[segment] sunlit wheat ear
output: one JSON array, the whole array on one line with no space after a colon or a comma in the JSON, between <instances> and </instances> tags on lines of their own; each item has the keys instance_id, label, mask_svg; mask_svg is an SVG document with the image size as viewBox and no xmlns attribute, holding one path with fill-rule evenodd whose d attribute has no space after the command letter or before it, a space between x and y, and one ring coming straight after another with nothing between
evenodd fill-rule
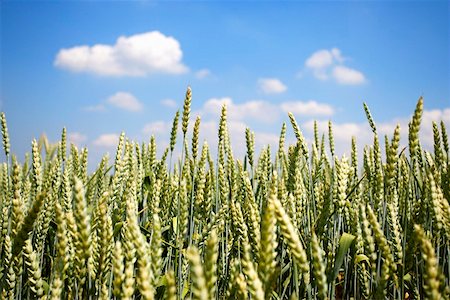
<instances>
[{"instance_id":1,"label":"sunlit wheat ear","mask_svg":"<svg viewBox=\"0 0 450 300\"><path fill-rule=\"evenodd\" d=\"M178 110L175 115L173 120L171 132L170 139L170 151L173 152L175 147L177 135L178 129L179 116L180 114Z\"/></svg>"},{"instance_id":2,"label":"sunlit wheat ear","mask_svg":"<svg viewBox=\"0 0 450 300\"><path fill-rule=\"evenodd\" d=\"M332 123L331 121L328 121L328 133L329 147L332 157L336 156L335 155L335 148L334 137Z\"/></svg>"},{"instance_id":3,"label":"sunlit wheat ear","mask_svg":"<svg viewBox=\"0 0 450 300\"><path fill-rule=\"evenodd\" d=\"M191 267L192 289L193 295L193 299L200 300L204 300L209 299L209 296L207 287L207 283L205 279L204 272L200 256L197 248L193 246L187 249L186 255L189 261Z\"/></svg>"},{"instance_id":4,"label":"sunlit wheat ear","mask_svg":"<svg viewBox=\"0 0 450 300\"><path fill-rule=\"evenodd\" d=\"M37 141L34 139L32 142L32 163L33 167L32 171L33 177L33 183L32 181L33 187L33 193L34 195L38 194L41 190L42 184L41 156L38 145Z\"/></svg>"},{"instance_id":5,"label":"sunlit wheat ear","mask_svg":"<svg viewBox=\"0 0 450 300\"><path fill-rule=\"evenodd\" d=\"M120 241L116 241L113 253L112 265L113 277L113 293L116 297L120 297L121 295L121 290L124 279L124 256L123 251L122 244Z\"/></svg>"},{"instance_id":6,"label":"sunlit wheat ear","mask_svg":"<svg viewBox=\"0 0 450 300\"><path fill-rule=\"evenodd\" d=\"M11 235L13 238L16 236L20 226L22 225L23 219L23 212L24 208L21 191L20 168L18 164L14 163L13 167L12 180L12 192L13 196L11 204L11 217L10 215L11 223Z\"/></svg>"},{"instance_id":7,"label":"sunlit wheat ear","mask_svg":"<svg viewBox=\"0 0 450 300\"><path fill-rule=\"evenodd\" d=\"M313 231L311 239L311 245L313 265L313 273L317 288L318 292L318 299L327 299L327 295L328 289L326 276L325 269L325 265L323 259L322 249L320 245L320 241Z\"/></svg>"},{"instance_id":8,"label":"sunlit wheat ear","mask_svg":"<svg viewBox=\"0 0 450 300\"><path fill-rule=\"evenodd\" d=\"M49 299L54 300L60 300L63 290L63 282L60 277L55 277L50 288L51 292Z\"/></svg>"},{"instance_id":9,"label":"sunlit wheat ear","mask_svg":"<svg viewBox=\"0 0 450 300\"><path fill-rule=\"evenodd\" d=\"M38 299L45 299L44 291L43 287L43 283L39 261L36 253L33 249L32 244L30 238L25 242L24 249L25 263L27 268L28 278L29 284L30 282L30 287L33 292Z\"/></svg>"},{"instance_id":10,"label":"sunlit wheat ear","mask_svg":"<svg viewBox=\"0 0 450 300\"><path fill-rule=\"evenodd\" d=\"M285 148L286 130L286 124L284 121L281 129L280 132L279 140L278 151L278 155L281 159L281 157L284 153L285 149L283 148Z\"/></svg>"},{"instance_id":11,"label":"sunlit wheat ear","mask_svg":"<svg viewBox=\"0 0 450 300\"><path fill-rule=\"evenodd\" d=\"M86 265L86 261L87 262L91 253L91 239L90 234L91 230L90 225L90 217L88 214L86 199L84 193L84 189L81 181L77 178L75 178L74 195L74 208L73 210L77 228L77 232L75 238L75 259L76 277L82 287L86 281L86 275L88 272Z\"/></svg>"},{"instance_id":12,"label":"sunlit wheat ear","mask_svg":"<svg viewBox=\"0 0 450 300\"><path fill-rule=\"evenodd\" d=\"M165 277L167 281L165 296L165 299L170 300L176 300L177 298L176 289L176 285L174 272L173 270L169 270Z\"/></svg>"},{"instance_id":13,"label":"sunlit wheat ear","mask_svg":"<svg viewBox=\"0 0 450 300\"><path fill-rule=\"evenodd\" d=\"M192 91L190 87L188 87L186 93L183 107L182 122L182 131L184 136L186 136L186 132L187 132L190 114L190 109L192 98Z\"/></svg>"},{"instance_id":14,"label":"sunlit wheat ear","mask_svg":"<svg viewBox=\"0 0 450 300\"><path fill-rule=\"evenodd\" d=\"M408 133L409 141L409 147L410 157L412 158L416 156L417 156L417 152L419 145L419 134L420 126L423 110L423 99L424 98L420 97L417 103L412 119L409 123L409 135Z\"/></svg>"},{"instance_id":15,"label":"sunlit wheat ear","mask_svg":"<svg viewBox=\"0 0 450 300\"><path fill-rule=\"evenodd\" d=\"M3 112L1 112L0 117L1 128L3 145L3 149L6 156L8 157L10 152L10 142L9 137L8 130L5 113Z\"/></svg>"},{"instance_id":16,"label":"sunlit wheat ear","mask_svg":"<svg viewBox=\"0 0 450 300\"><path fill-rule=\"evenodd\" d=\"M223 104L221 110L221 114L219 122L218 139L219 137L219 147L221 144L223 145L225 141L226 132L227 128L227 109L226 104Z\"/></svg>"},{"instance_id":17,"label":"sunlit wheat ear","mask_svg":"<svg viewBox=\"0 0 450 300\"><path fill-rule=\"evenodd\" d=\"M194 124L192 140L192 148L191 152L194 162L196 161L198 152L198 147L199 137L200 125L201 119L198 115Z\"/></svg>"},{"instance_id":18,"label":"sunlit wheat ear","mask_svg":"<svg viewBox=\"0 0 450 300\"><path fill-rule=\"evenodd\" d=\"M419 244L422 255L422 258L424 262L424 279L423 286L427 299L431 299L436 300L441 299L441 294L439 288L440 283L438 278L439 278L438 262L436 256L435 251L429 239L426 235L423 229L420 225L414 225L414 231L417 240Z\"/></svg>"},{"instance_id":19,"label":"sunlit wheat ear","mask_svg":"<svg viewBox=\"0 0 450 300\"><path fill-rule=\"evenodd\" d=\"M254 132L253 132L247 127L245 131L246 144L247 150L247 156L248 162L251 167L253 167L254 161Z\"/></svg>"},{"instance_id":20,"label":"sunlit wheat ear","mask_svg":"<svg viewBox=\"0 0 450 300\"><path fill-rule=\"evenodd\" d=\"M272 176L269 199L266 203L263 213L261 223L261 240L259 261L258 268L258 273L263 285L266 295L270 295L273 287L271 286L270 281L276 269L277 259L276 261L277 254L276 250L278 245L276 230L276 224L275 209L273 201L277 196L277 175L275 172Z\"/></svg>"},{"instance_id":21,"label":"sunlit wheat ear","mask_svg":"<svg viewBox=\"0 0 450 300\"><path fill-rule=\"evenodd\" d=\"M33 202L25 217L23 222L19 228L16 236L13 242L12 249L12 255L16 256L21 252L23 245L24 247L25 242L28 238L29 233L33 230L33 226L36 219L40 211L46 195L41 193L36 198Z\"/></svg>"},{"instance_id":22,"label":"sunlit wheat ear","mask_svg":"<svg viewBox=\"0 0 450 300\"><path fill-rule=\"evenodd\" d=\"M445 166L444 155L442 151L441 138L439 130L437 123L434 121L432 122L433 130L434 150L434 159L436 164L440 169L444 164Z\"/></svg>"},{"instance_id":23,"label":"sunlit wheat ear","mask_svg":"<svg viewBox=\"0 0 450 300\"><path fill-rule=\"evenodd\" d=\"M204 261L205 271L205 277L207 289L208 289L209 299L212 299L216 297L217 266L218 252L219 241L217 233L215 229L213 229L210 234L208 239L206 243L206 248Z\"/></svg>"},{"instance_id":24,"label":"sunlit wheat ear","mask_svg":"<svg viewBox=\"0 0 450 300\"><path fill-rule=\"evenodd\" d=\"M293 114L289 112L288 115L296 137L298 142L300 143L303 154L308 159L309 154L308 153L308 148L303 134L299 126L298 125L296 120Z\"/></svg>"},{"instance_id":25,"label":"sunlit wheat ear","mask_svg":"<svg viewBox=\"0 0 450 300\"><path fill-rule=\"evenodd\" d=\"M6 235L4 242L3 255L4 259L3 264L4 269L3 273L5 277L4 280L5 286L3 287L2 296L3 299L14 299L15 295L15 289L17 281L17 278L14 266L15 259L12 256L12 245L11 240L9 235Z\"/></svg>"},{"instance_id":26,"label":"sunlit wheat ear","mask_svg":"<svg viewBox=\"0 0 450 300\"><path fill-rule=\"evenodd\" d=\"M395 177L397 169L398 153L397 155L400 139L400 127L401 126L397 125L394 131L394 133L390 145L387 147L386 152L387 155L386 178L388 185L392 185L395 181ZM390 186L388 187L391 189L394 187Z\"/></svg>"},{"instance_id":27,"label":"sunlit wheat ear","mask_svg":"<svg viewBox=\"0 0 450 300\"><path fill-rule=\"evenodd\" d=\"M446 127L444 121L441 120L440 125L441 133L442 137L442 141L445 153L445 154L447 157L447 164L449 161L449 156L448 158L449 152L450 150L448 137Z\"/></svg>"},{"instance_id":28,"label":"sunlit wheat ear","mask_svg":"<svg viewBox=\"0 0 450 300\"><path fill-rule=\"evenodd\" d=\"M258 275L256 267L251 258L251 251L250 246L248 240L244 240L242 245L243 247L243 253L244 251L242 262L244 274L246 275L247 279L247 285L252 299L256 299L261 300L265 299L263 286L261 281Z\"/></svg>"},{"instance_id":29,"label":"sunlit wheat ear","mask_svg":"<svg viewBox=\"0 0 450 300\"><path fill-rule=\"evenodd\" d=\"M135 274L134 266L136 262L136 245L134 240L133 231L132 225L126 222L123 229L124 242L123 244L125 261L124 266L123 278L121 294L122 299L132 299L135 292L136 277Z\"/></svg>"},{"instance_id":30,"label":"sunlit wheat ear","mask_svg":"<svg viewBox=\"0 0 450 300\"><path fill-rule=\"evenodd\" d=\"M368 105L365 103L363 103L364 110L368 121L371 128L374 134L377 135L377 131L376 126L370 111Z\"/></svg>"},{"instance_id":31,"label":"sunlit wheat ear","mask_svg":"<svg viewBox=\"0 0 450 300\"><path fill-rule=\"evenodd\" d=\"M380 250L381 256L384 260L382 267L380 279L380 286L379 288L381 294L381 292L385 293L384 287L389 279L396 271L396 265L387 240L377 219L373 211L370 206L367 206L367 211L368 219L374 233L375 239L377 243ZM376 297L380 297L380 295Z\"/></svg>"},{"instance_id":32,"label":"sunlit wheat ear","mask_svg":"<svg viewBox=\"0 0 450 300\"><path fill-rule=\"evenodd\" d=\"M56 249L58 262L55 263L61 265L59 266L57 265L58 268L60 268L62 274L64 274L68 267L69 259L69 244L67 228L66 218L63 210L61 204L57 201L55 201L55 221L57 226L57 230L56 234L57 240Z\"/></svg>"},{"instance_id":33,"label":"sunlit wheat ear","mask_svg":"<svg viewBox=\"0 0 450 300\"><path fill-rule=\"evenodd\" d=\"M309 265L306 253L298 234L293 224L282 205L280 201L276 197L271 199L275 208L275 214L279 224L280 224L280 231L285 239L291 253L295 260L298 264L303 273L303 278L306 284L310 283Z\"/></svg>"}]
</instances>

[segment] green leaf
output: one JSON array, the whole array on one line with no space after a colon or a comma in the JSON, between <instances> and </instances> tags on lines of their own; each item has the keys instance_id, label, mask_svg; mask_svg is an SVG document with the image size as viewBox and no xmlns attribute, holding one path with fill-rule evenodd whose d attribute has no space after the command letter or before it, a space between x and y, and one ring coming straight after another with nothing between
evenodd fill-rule
<instances>
[{"instance_id":1,"label":"green leaf","mask_svg":"<svg viewBox=\"0 0 450 300\"><path fill-rule=\"evenodd\" d=\"M332 274L331 272L331 277L328 278L328 282L334 282L337 277L339 273L339 271L343 263L345 255L346 255L350 247L354 241L356 237L353 235L344 232L340 239L339 244L338 252L335 259L334 268Z\"/></svg>"},{"instance_id":2,"label":"green leaf","mask_svg":"<svg viewBox=\"0 0 450 300\"><path fill-rule=\"evenodd\" d=\"M42 280L42 285L44 292L45 295L48 295L49 293L49 285L46 281Z\"/></svg>"},{"instance_id":3,"label":"green leaf","mask_svg":"<svg viewBox=\"0 0 450 300\"><path fill-rule=\"evenodd\" d=\"M123 222L118 222L114 225L113 236L116 237L120 234L120 230L121 230L123 226Z\"/></svg>"},{"instance_id":4,"label":"green leaf","mask_svg":"<svg viewBox=\"0 0 450 300\"><path fill-rule=\"evenodd\" d=\"M360 254L356 256L354 262L355 266L356 265L361 262L364 261L365 261L369 262L369 258L365 255L364 254Z\"/></svg>"},{"instance_id":5,"label":"green leaf","mask_svg":"<svg viewBox=\"0 0 450 300\"><path fill-rule=\"evenodd\" d=\"M165 286L167 285L167 281L166 274L165 274L161 276L160 276L157 286L158 287Z\"/></svg>"}]
</instances>

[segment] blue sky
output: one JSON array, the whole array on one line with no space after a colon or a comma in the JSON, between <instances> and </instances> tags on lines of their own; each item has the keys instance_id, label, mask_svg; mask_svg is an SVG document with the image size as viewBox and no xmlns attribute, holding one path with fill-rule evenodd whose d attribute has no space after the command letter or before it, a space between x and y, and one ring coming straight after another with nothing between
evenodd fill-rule
<instances>
[{"instance_id":1,"label":"blue sky","mask_svg":"<svg viewBox=\"0 0 450 300\"><path fill-rule=\"evenodd\" d=\"M201 114L203 137L214 145L217 113L223 103L227 103L230 111L230 128L238 152L242 147L243 131L247 125L255 132L258 145L275 144L282 122L287 120L287 110L294 113L307 136L311 136L312 120L317 119L322 130L329 119L334 122L338 149L348 149L351 135L356 135L362 144L370 141L362 105L366 101L383 133L391 133L398 122L406 133L408 119L419 96L425 97L424 144L431 144L429 137L431 120L443 120L450 126L450 8L449 1L361 1L313 2L297 1L267 2L172 1L168 2L124 1L115 2L97 1L1 1L1 56L0 109L6 113L14 152L21 156L30 148L31 139L45 132L52 141L57 139L63 126L67 127L71 140L79 146L88 146L93 160L97 160L101 153L112 150L118 134L123 130L133 139L147 141L152 133L163 146L166 142L173 114L181 107L186 87L191 84L193 91L193 117Z\"/></svg>"}]
</instances>

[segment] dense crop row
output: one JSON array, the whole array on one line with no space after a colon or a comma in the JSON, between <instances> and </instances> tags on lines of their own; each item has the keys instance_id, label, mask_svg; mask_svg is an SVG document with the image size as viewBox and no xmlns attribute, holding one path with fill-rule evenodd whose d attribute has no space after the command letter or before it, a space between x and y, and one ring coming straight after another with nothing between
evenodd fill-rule
<instances>
[{"instance_id":1,"label":"dense crop row","mask_svg":"<svg viewBox=\"0 0 450 300\"><path fill-rule=\"evenodd\" d=\"M174 118L170 144L161 157L157 156L155 138L142 146L121 135L113 165L106 155L92 175L87 172L88 150L71 145L66 153L66 130L57 144L49 144L45 139L32 142L31 157L22 164L11 154L5 116L1 116L3 142L6 159L0 166L0 197L2 214L0 219L1 293L3 299L181 299L325 299L341 298L372 299L450 299L450 183L449 142L444 124L434 124L434 151L428 153L421 146L418 136L424 101L419 100L409 126L408 148L400 149L400 129L396 127L392 137L385 137L385 162L382 153L376 127L368 109L364 107L373 133L373 144L364 148L362 165L358 166L356 140L353 140L350 159L335 156L331 122L327 140L316 131L312 145L308 145L293 115L288 114L297 140L293 145L285 145L286 125L282 125L278 150L274 152L267 146L257 157L254 151L254 137L250 130L246 131L247 153L243 160L234 158L228 133L226 107L223 107L218 135L217 159L213 160L207 144L198 145L200 118L194 122L192 139L187 140L190 114L191 92L188 88L181 118L181 157L173 158L180 116Z\"/></svg>"}]
</instances>

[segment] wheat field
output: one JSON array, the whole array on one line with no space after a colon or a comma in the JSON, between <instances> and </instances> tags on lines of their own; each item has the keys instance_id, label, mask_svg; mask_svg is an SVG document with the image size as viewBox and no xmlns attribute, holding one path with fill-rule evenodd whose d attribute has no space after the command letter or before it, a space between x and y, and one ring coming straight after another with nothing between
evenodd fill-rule
<instances>
[{"instance_id":1,"label":"wheat field","mask_svg":"<svg viewBox=\"0 0 450 300\"><path fill-rule=\"evenodd\" d=\"M379 136L368 107L364 105L374 144L364 146L363 160L358 162L357 141L353 139L349 158L335 155L332 122L327 133L319 133L316 125L313 143L308 144L293 115L288 116L297 141L290 145L285 144L287 125L282 124L278 149L264 148L259 154L255 153L254 134L248 129L245 133L247 150L245 157L234 157L227 126L227 111L224 105L220 119L217 149L210 151L207 143L199 145L200 117L195 120L192 137L188 139L192 94L188 87L182 111L174 116L170 144L163 153L157 153L155 137L148 143L136 143L121 134L113 162L106 154L94 172L88 172L88 149L67 144L65 128L58 143L52 144L45 139L31 141L31 154L21 163L11 152L5 113L0 114L5 159L0 166L0 240L1 272L0 291L3 299L336 299L450 299L450 177L449 142L444 122L433 123L434 149L423 149L419 137L424 99L419 99L409 124L406 147L401 148L399 127L389 136ZM180 129L183 139L176 140Z\"/></svg>"}]
</instances>

